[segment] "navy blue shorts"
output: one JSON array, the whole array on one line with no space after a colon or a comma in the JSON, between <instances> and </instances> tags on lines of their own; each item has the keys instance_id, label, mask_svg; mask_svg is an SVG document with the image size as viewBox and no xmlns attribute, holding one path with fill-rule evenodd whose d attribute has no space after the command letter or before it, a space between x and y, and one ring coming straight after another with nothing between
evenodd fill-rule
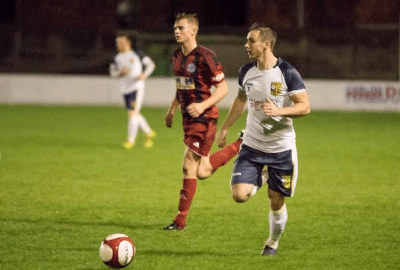
<instances>
[{"instance_id":1,"label":"navy blue shorts","mask_svg":"<svg viewBox=\"0 0 400 270\"><path fill-rule=\"evenodd\" d=\"M264 166L268 167L269 178L267 182L270 189L280 193L288 197L293 197L297 181L297 152L296 148L278 153L265 153L247 146L243 144L234 165L231 180L231 185L243 183L256 185L260 187L262 186L262 177L261 177Z\"/></svg>"},{"instance_id":2,"label":"navy blue shorts","mask_svg":"<svg viewBox=\"0 0 400 270\"><path fill-rule=\"evenodd\" d=\"M134 110L135 108L136 103L137 91L132 91L134 92L129 92L131 93L124 94L124 97L126 109L130 110Z\"/></svg>"}]
</instances>

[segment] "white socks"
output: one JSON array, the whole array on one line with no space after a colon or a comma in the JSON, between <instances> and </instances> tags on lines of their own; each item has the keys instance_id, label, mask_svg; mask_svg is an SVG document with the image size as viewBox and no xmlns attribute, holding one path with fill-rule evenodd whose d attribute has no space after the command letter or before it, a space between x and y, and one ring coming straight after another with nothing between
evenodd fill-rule
<instances>
[{"instance_id":1,"label":"white socks","mask_svg":"<svg viewBox=\"0 0 400 270\"><path fill-rule=\"evenodd\" d=\"M274 211L270 210L269 219L270 235L265 244L269 246L274 249L277 249L278 247L279 240L284 231L287 222L288 216L286 205L285 203L282 208L278 211Z\"/></svg>"},{"instance_id":2,"label":"white socks","mask_svg":"<svg viewBox=\"0 0 400 270\"><path fill-rule=\"evenodd\" d=\"M139 127L140 128L145 132L143 133L148 134L151 132L151 128L149 126L147 122L143 116L139 114L140 115L135 115L131 117L129 117L128 124L128 141L132 143L134 143L136 139L138 131Z\"/></svg>"},{"instance_id":3,"label":"white socks","mask_svg":"<svg viewBox=\"0 0 400 270\"><path fill-rule=\"evenodd\" d=\"M254 185L252 192L250 195L250 197L254 197L256 194L259 188L257 185Z\"/></svg>"},{"instance_id":4,"label":"white socks","mask_svg":"<svg viewBox=\"0 0 400 270\"><path fill-rule=\"evenodd\" d=\"M145 118L140 114L139 116L138 114L139 120L139 125L141 129L142 129L145 134L149 134L151 133L151 129L147 122Z\"/></svg>"},{"instance_id":5,"label":"white socks","mask_svg":"<svg viewBox=\"0 0 400 270\"><path fill-rule=\"evenodd\" d=\"M130 116L128 122L128 141L132 143L134 143L138 132L139 124L139 120L137 116Z\"/></svg>"}]
</instances>

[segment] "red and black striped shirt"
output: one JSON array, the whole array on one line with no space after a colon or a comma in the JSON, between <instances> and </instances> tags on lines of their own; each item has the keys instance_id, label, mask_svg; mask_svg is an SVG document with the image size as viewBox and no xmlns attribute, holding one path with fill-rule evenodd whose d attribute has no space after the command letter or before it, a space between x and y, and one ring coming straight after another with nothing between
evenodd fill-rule
<instances>
[{"instance_id":1,"label":"red and black striped shirt","mask_svg":"<svg viewBox=\"0 0 400 270\"><path fill-rule=\"evenodd\" d=\"M211 96L211 87L216 85L224 80L223 66L219 62L215 53L209 49L203 46L198 46L186 56L183 53L181 49L177 49L174 53L172 58L173 70L176 79L177 99L180 104L184 123L191 122L201 122L210 119L218 119L218 108L215 106L208 108L199 118L192 118L186 110L187 106L193 103L199 103L207 99Z\"/></svg>"}]
</instances>

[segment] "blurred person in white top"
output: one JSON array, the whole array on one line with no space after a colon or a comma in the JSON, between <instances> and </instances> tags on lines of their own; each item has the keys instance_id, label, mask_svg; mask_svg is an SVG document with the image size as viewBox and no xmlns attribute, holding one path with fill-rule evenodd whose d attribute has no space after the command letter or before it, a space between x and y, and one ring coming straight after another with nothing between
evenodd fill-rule
<instances>
[{"instance_id":1,"label":"blurred person in white top","mask_svg":"<svg viewBox=\"0 0 400 270\"><path fill-rule=\"evenodd\" d=\"M114 59L114 63L110 64L109 71L111 76L120 78L120 90L124 97L126 107L128 114L128 136L127 140L123 145L127 150L134 146L139 128L141 128L145 134L145 141L144 146L150 149L153 145L152 137L153 139L155 136L155 132L151 129L146 120L140 112L143 102L145 87L145 81L153 72L155 68L155 64L150 57L139 51L133 51L131 41L128 36L123 35L116 38L116 45L118 52Z\"/></svg>"}]
</instances>

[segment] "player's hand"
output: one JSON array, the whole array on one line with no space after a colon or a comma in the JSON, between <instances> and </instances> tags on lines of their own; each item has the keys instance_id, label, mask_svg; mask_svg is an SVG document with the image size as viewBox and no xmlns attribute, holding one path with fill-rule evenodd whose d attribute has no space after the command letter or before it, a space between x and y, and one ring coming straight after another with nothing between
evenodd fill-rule
<instances>
[{"instance_id":1,"label":"player's hand","mask_svg":"<svg viewBox=\"0 0 400 270\"><path fill-rule=\"evenodd\" d=\"M167 113L167 114L164 120L165 120L166 125L169 129L170 128L172 127L174 115L171 113Z\"/></svg>"},{"instance_id":2,"label":"player's hand","mask_svg":"<svg viewBox=\"0 0 400 270\"><path fill-rule=\"evenodd\" d=\"M280 109L273 101L268 98L267 97L262 106L264 113L265 116L277 116L279 115L279 111Z\"/></svg>"},{"instance_id":3,"label":"player's hand","mask_svg":"<svg viewBox=\"0 0 400 270\"><path fill-rule=\"evenodd\" d=\"M147 78L146 74L145 73L141 73L138 77L139 80L146 80Z\"/></svg>"},{"instance_id":4,"label":"player's hand","mask_svg":"<svg viewBox=\"0 0 400 270\"><path fill-rule=\"evenodd\" d=\"M119 73L119 75L120 77L125 76L129 74L131 69L125 66L123 67L122 67Z\"/></svg>"},{"instance_id":5,"label":"player's hand","mask_svg":"<svg viewBox=\"0 0 400 270\"><path fill-rule=\"evenodd\" d=\"M227 144L227 140L228 130L221 129L217 137L217 144L219 148L223 148Z\"/></svg>"},{"instance_id":6,"label":"player's hand","mask_svg":"<svg viewBox=\"0 0 400 270\"><path fill-rule=\"evenodd\" d=\"M202 104L203 103L192 103L187 107L187 111L193 118L197 118L198 117L203 113L205 109Z\"/></svg>"}]
</instances>

